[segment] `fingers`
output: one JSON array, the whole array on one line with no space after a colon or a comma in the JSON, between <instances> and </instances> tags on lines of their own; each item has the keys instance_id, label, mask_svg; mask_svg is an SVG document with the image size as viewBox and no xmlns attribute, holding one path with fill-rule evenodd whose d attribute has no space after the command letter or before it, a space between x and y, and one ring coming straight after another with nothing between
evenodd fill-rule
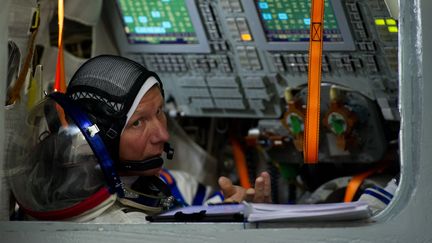
<instances>
[{"instance_id":1,"label":"fingers","mask_svg":"<svg viewBox=\"0 0 432 243\"><path fill-rule=\"evenodd\" d=\"M223 194L225 198L224 202L241 202L246 196L246 189L243 188L239 186L234 186L229 178L223 176L219 178L218 182Z\"/></svg>"},{"instance_id":2,"label":"fingers","mask_svg":"<svg viewBox=\"0 0 432 243\"><path fill-rule=\"evenodd\" d=\"M249 202L262 203L272 203L271 192L271 180L270 176L268 172L263 172L255 179L255 187L253 188L246 189L242 187L233 185L231 180L228 178L223 176L219 178L218 182L222 192L225 198L225 202L240 202L244 200Z\"/></svg>"},{"instance_id":3,"label":"fingers","mask_svg":"<svg viewBox=\"0 0 432 243\"><path fill-rule=\"evenodd\" d=\"M229 197L236 192L235 191L235 190L231 180L226 177L222 176L218 179L218 183L225 197Z\"/></svg>"},{"instance_id":4,"label":"fingers","mask_svg":"<svg viewBox=\"0 0 432 243\"><path fill-rule=\"evenodd\" d=\"M260 176L256 178L255 183L255 193L254 200L252 201L259 203L264 202L264 178Z\"/></svg>"},{"instance_id":5,"label":"fingers","mask_svg":"<svg viewBox=\"0 0 432 243\"><path fill-rule=\"evenodd\" d=\"M263 202L267 203L271 203L272 202L271 191L271 178L268 172L262 172L261 175L264 181L264 198Z\"/></svg>"},{"instance_id":6,"label":"fingers","mask_svg":"<svg viewBox=\"0 0 432 243\"><path fill-rule=\"evenodd\" d=\"M245 200L246 196L246 189L242 187L238 186L233 186L235 192L227 197L226 195L225 198L224 202L240 202L244 200Z\"/></svg>"},{"instance_id":7,"label":"fingers","mask_svg":"<svg viewBox=\"0 0 432 243\"><path fill-rule=\"evenodd\" d=\"M271 196L271 184L270 175L266 172L262 172L259 177L256 178L255 185L255 194L253 200L253 202L260 203L269 203L272 201Z\"/></svg>"}]
</instances>

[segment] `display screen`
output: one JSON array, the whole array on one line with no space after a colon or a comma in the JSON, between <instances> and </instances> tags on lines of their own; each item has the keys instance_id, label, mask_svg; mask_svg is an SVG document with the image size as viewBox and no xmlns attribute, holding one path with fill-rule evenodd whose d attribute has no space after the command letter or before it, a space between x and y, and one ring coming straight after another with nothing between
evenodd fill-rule
<instances>
[{"instance_id":1,"label":"display screen","mask_svg":"<svg viewBox=\"0 0 432 243\"><path fill-rule=\"evenodd\" d=\"M268 42L308 42L310 37L310 24L311 20L310 16L311 6L311 0L255 0L256 8L260 19L263 26L264 34ZM325 0L323 40L325 42L343 42L344 40L340 29L338 25L338 21L335 15L334 10L329 0Z\"/></svg>"},{"instance_id":2,"label":"display screen","mask_svg":"<svg viewBox=\"0 0 432 243\"><path fill-rule=\"evenodd\" d=\"M134 44L197 44L199 41L187 7L184 0L117 0L118 9L122 18L124 29L129 43Z\"/></svg>"}]
</instances>

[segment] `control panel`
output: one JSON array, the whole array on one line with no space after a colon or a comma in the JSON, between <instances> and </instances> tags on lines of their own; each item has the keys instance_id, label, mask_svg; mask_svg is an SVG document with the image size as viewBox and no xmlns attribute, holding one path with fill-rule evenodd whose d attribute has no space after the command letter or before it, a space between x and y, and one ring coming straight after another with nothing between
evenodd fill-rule
<instances>
[{"instance_id":1,"label":"control panel","mask_svg":"<svg viewBox=\"0 0 432 243\"><path fill-rule=\"evenodd\" d=\"M277 118L283 115L285 104L283 97L287 88L299 89L307 84L310 17L310 0L145 0L116 0L106 1L104 10L110 12L110 26L121 54L139 62L159 74L165 85L167 101L171 102L173 111L185 116L264 118ZM322 66L322 82L341 86L345 89L356 91L379 105L385 119L398 120L397 102L398 88L398 54L397 46L398 29L397 20L391 18L384 1L378 0L325 0L323 65Z\"/></svg>"}]
</instances>

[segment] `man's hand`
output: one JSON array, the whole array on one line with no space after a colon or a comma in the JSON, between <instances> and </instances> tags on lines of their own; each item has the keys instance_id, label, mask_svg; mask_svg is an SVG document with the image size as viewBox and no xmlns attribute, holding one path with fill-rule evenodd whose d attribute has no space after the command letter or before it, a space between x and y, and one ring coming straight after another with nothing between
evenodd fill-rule
<instances>
[{"instance_id":1,"label":"man's hand","mask_svg":"<svg viewBox=\"0 0 432 243\"><path fill-rule=\"evenodd\" d=\"M262 172L256 179L254 188L247 189L237 185L233 185L231 180L223 176L219 178L218 182L223 194L225 198L225 202L240 202L244 200L249 202L260 203L272 203L271 194L271 186L270 175L266 172Z\"/></svg>"}]
</instances>

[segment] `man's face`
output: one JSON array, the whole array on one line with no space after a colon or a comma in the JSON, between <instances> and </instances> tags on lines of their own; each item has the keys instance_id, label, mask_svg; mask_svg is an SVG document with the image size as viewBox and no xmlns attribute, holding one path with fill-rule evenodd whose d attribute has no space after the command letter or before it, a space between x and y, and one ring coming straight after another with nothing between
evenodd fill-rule
<instances>
[{"instance_id":1,"label":"man's face","mask_svg":"<svg viewBox=\"0 0 432 243\"><path fill-rule=\"evenodd\" d=\"M164 100L158 86L154 85L143 97L132 116L130 118L120 138L120 142L119 155L120 161L131 160L138 161L161 155L163 151L164 145L169 139L169 135L167 129L167 122L165 114L163 111ZM142 175L146 176L158 174L161 168L157 168L141 172L135 173L138 175Z\"/></svg>"}]
</instances>

